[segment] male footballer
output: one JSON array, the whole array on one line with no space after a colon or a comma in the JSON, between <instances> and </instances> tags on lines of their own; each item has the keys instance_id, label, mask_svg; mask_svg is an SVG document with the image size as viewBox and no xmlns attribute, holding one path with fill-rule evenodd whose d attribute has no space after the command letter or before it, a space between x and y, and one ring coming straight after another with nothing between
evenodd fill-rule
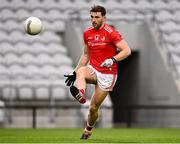
<instances>
[{"instance_id":1,"label":"male footballer","mask_svg":"<svg viewBox=\"0 0 180 144\"><path fill-rule=\"evenodd\" d=\"M83 105L86 101L85 92L86 84L95 84L95 89L92 95L89 108L89 112L86 124L82 134L81 139L87 139L91 136L93 128L95 124L98 117L98 110L103 101L109 93L113 88L117 79L117 62L123 60L131 54L131 50L126 42L122 37L120 33L119 33L112 27L105 22L106 18L106 10L103 6L95 5L90 10L90 14L92 26L86 29L83 34L84 44L83 52L75 69L72 74L65 75L67 78L65 82L70 87L70 91L73 97L77 100ZM117 54L117 48L121 50ZM75 81L75 86L74 84Z\"/></svg>"}]
</instances>

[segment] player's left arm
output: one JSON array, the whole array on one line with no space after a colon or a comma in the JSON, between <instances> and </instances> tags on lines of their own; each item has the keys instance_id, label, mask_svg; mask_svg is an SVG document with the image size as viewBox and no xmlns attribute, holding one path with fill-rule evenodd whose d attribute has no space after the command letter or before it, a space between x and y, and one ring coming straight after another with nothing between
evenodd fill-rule
<instances>
[{"instance_id":1,"label":"player's left arm","mask_svg":"<svg viewBox=\"0 0 180 144\"><path fill-rule=\"evenodd\" d=\"M131 54L131 50L126 41L124 39L123 40L121 36L117 31L110 28L109 30L110 32L111 30L110 35L112 41L119 50L120 48L120 52L116 55L110 58L104 60L104 61L101 65L101 67L110 67L114 64L112 63L115 63L124 59L130 55Z\"/></svg>"},{"instance_id":2,"label":"player's left arm","mask_svg":"<svg viewBox=\"0 0 180 144\"><path fill-rule=\"evenodd\" d=\"M120 49L120 52L116 55L112 57L117 61L120 61L124 59L130 55L131 54L131 50L129 46L125 40L123 38L121 41L116 43L116 47Z\"/></svg>"},{"instance_id":3,"label":"player's left arm","mask_svg":"<svg viewBox=\"0 0 180 144\"><path fill-rule=\"evenodd\" d=\"M101 67L110 67L114 64L112 63L115 63L124 59L130 55L131 54L131 50L128 45L126 41L122 39L121 41L116 43L116 47L120 49L120 52L116 55L111 58L105 59L105 60L101 65Z\"/></svg>"}]
</instances>

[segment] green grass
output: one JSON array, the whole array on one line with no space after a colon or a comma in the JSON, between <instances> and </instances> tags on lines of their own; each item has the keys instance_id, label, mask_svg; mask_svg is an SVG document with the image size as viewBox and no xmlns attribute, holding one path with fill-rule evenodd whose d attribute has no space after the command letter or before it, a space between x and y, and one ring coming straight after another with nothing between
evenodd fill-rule
<instances>
[{"instance_id":1,"label":"green grass","mask_svg":"<svg viewBox=\"0 0 180 144\"><path fill-rule=\"evenodd\" d=\"M180 129L152 129L134 128L126 129L128 128L108 129L101 129L97 128L95 129L94 129L92 137L88 140L80 140L79 138L81 134L82 130L83 129L0 129L0 143L180 143Z\"/></svg>"}]
</instances>

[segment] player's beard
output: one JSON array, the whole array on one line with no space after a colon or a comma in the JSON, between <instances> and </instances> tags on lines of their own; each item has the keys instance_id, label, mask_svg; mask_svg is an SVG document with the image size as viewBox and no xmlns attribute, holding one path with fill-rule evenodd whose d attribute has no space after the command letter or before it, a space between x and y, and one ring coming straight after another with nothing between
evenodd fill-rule
<instances>
[{"instance_id":1,"label":"player's beard","mask_svg":"<svg viewBox=\"0 0 180 144\"><path fill-rule=\"evenodd\" d=\"M94 22L92 23L93 27L97 30L102 26L103 22L101 21L102 22L97 23L99 22Z\"/></svg>"}]
</instances>

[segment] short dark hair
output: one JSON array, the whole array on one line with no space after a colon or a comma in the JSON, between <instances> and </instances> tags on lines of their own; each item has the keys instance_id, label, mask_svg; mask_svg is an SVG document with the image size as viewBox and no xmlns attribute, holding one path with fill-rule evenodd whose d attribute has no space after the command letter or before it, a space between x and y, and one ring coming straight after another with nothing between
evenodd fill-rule
<instances>
[{"instance_id":1,"label":"short dark hair","mask_svg":"<svg viewBox=\"0 0 180 144\"><path fill-rule=\"evenodd\" d=\"M106 9L102 6L98 5L94 5L93 8L92 6L90 12L101 12L102 16L105 16L106 14Z\"/></svg>"}]
</instances>

